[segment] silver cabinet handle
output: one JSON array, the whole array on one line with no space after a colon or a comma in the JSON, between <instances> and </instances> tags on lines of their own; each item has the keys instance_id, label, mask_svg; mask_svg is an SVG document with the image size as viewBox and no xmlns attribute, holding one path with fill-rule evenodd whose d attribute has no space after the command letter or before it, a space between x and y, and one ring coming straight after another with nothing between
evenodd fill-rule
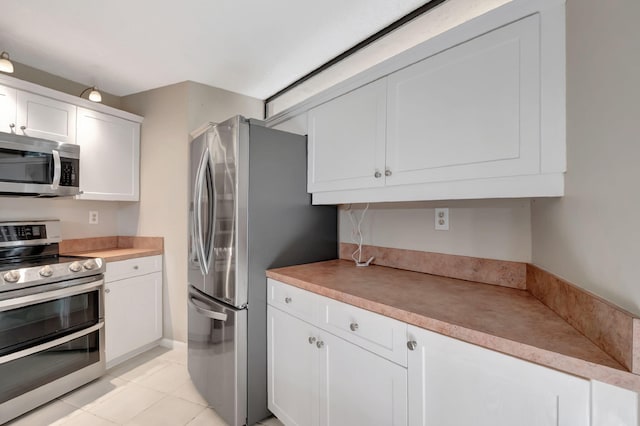
<instances>
[{"instance_id":1,"label":"silver cabinet handle","mask_svg":"<svg viewBox=\"0 0 640 426\"><path fill-rule=\"evenodd\" d=\"M285 303L289 304L289 303L293 302L292 301L291 297L285 297Z\"/></svg>"},{"instance_id":2,"label":"silver cabinet handle","mask_svg":"<svg viewBox=\"0 0 640 426\"><path fill-rule=\"evenodd\" d=\"M351 331L357 331L359 327L358 323L354 322L350 324L350 327Z\"/></svg>"},{"instance_id":3,"label":"silver cabinet handle","mask_svg":"<svg viewBox=\"0 0 640 426\"><path fill-rule=\"evenodd\" d=\"M316 338L312 336L308 338L309 345L310 344L312 344L316 342Z\"/></svg>"},{"instance_id":4,"label":"silver cabinet handle","mask_svg":"<svg viewBox=\"0 0 640 426\"><path fill-rule=\"evenodd\" d=\"M20 129L24 132L26 130L26 126L25 125L21 125L23 126L20 126Z\"/></svg>"},{"instance_id":5,"label":"silver cabinet handle","mask_svg":"<svg viewBox=\"0 0 640 426\"><path fill-rule=\"evenodd\" d=\"M11 133L15 133L15 127L16 127L15 123L10 123L9 126L11 130Z\"/></svg>"},{"instance_id":6,"label":"silver cabinet handle","mask_svg":"<svg viewBox=\"0 0 640 426\"><path fill-rule=\"evenodd\" d=\"M392 172L388 169L386 169L385 172L385 176L387 176L387 177L392 175Z\"/></svg>"},{"instance_id":7,"label":"silver cabinet handle","mask_svg":"<svg viewBox=\"0 0 640 426\"><path fill-rule=\"evenodd\" d=\"M108 288L107 287L104 291L106 292L104 293L108 293L106 294L110 293L110 289Z\"/></svg>"},{"instance_id":8,"label":"silver cabinet handle","mask_svg":"<svg viewBox=\"0 0 640 426\"><path fill-rule=\"evenodd\" d=\"M320 349L324 346L324 342L320 340L319 339L316 343L317 348Z\"/></svg>"},{"instance_id":9,"label":"silver cabinet handle","mask_svg":"<svg viewBox=\"0 0 640 426\"><path fill-rule=\"evenodd\" d=\"M408 349L412 351L416 349L417 347L417 342L414 340L410 341L408 341L407 344Z\"/></svg>"},{"instance_id":10,"label":"silver cabinet handle","mask_svg":"<svg viewBox=\"0 0 640 426\"><path fill-rule=\"evenodd\" d=\"M53 180L51 185L51 189L54 190L58 189L60 181L61 175L61 162L60 155L58 150L52 150L52 154L54 162L54 173Z\"/></svg>"},{"instance_id":11,"label":"silver cabinet handle","mask_svg":"<svg viewBox=\"0 0 640 426\"><path fill-rule=\"evenodd\" d=\"M379 171L375 171L374 176L376 178L380 178L382 175Z\"/></svg>"},{"instance_id":12,"label":"silver cabinet handle","mask_svg":"<svg viewBox=\"0 0 640 426\"><path fill-rule=\"evenodd\" d=\"M133 268L134 270L138 270L139 268L139 266L138 265L134 265Z\"/></svg>"}]
</instances>

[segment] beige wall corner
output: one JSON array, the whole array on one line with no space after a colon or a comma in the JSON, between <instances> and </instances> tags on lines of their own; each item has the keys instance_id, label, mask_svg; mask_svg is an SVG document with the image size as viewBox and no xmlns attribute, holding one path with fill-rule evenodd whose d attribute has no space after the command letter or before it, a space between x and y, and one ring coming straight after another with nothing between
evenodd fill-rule
<instances>
[{"instance_id":1,"label":"beige wall corner","mask_svg":"<svg viewBox=\"0 0 640 426\"><path fill-rule=\"evenodd\" d=\"M637 82L640 71L640 57L637 53L640 30L637 21L640 16L640 1L603 2L596 0L567 0L567 167L565 196L561 198L534 200L532 204L532 257L533 263L571 282L575 283L636 314L640 314L640 293L638 289L638 261L640 257L640 228L637 224L640 201L638 186L640 179L638 129L640 86Z\"/></svg>"}]
</instances>

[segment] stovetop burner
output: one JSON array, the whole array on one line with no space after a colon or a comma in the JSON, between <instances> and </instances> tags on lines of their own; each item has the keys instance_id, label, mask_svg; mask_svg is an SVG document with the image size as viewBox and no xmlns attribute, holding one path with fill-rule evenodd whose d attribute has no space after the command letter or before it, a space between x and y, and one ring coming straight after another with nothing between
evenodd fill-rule
<instances>
[{"instance_id":1,"label":"stovetop burner","mask_svg":"<svg viewBox=\"0 0 640 426\"><path fill-rule=\"evenodd\" d=\"M0 293L45 284L96 275L104 273L105 268L103 259L71 256L60 256L58 242L60 241L58 221L36 221L34 222L0 222Z\"/></svg>"}]
</instances>

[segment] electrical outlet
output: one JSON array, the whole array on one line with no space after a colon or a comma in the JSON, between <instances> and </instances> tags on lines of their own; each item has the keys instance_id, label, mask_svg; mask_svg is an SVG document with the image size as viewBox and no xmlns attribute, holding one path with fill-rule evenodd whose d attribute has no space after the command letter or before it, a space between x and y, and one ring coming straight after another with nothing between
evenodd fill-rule
<instances>
[{"instance_id":1,"label":"electrical outlet","mask_svg":"<svg viewBox=\"0 0 640 426\"><path fill-rule=\"evenodd\" d=\"M99 222L99 215L98 211L89 211L89 224L98 224Z\"/></svg>"},{"instance_id":2,"label":"electrical outlet","mask_svg":"<svg viewBox=\"0 0 640 426\"><path fill-rule=\"evenodd\" d=\"M435 230L449 230L449 208L435 208Z\"/></svg>"}]
</instances>

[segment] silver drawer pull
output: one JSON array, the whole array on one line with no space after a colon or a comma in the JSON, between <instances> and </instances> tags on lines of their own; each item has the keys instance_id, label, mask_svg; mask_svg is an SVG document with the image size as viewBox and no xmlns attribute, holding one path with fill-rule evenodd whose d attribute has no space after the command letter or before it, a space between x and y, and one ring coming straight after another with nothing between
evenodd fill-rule
<instances>
[{"instance_id":1,"label":"silver drawer pull","mask_svg":"<svg viewBox=\"0 0 640 426\"><path fill-rule=\"evenodd\" d=\"M312 336L308 338L309 345L310 344L312 344L316 342L316 338Z\"/></svg>"},{"instance_id":2,"label":"silver drawer pull","mask_svg":"<svg viewBox=\"0 0 640 426\"><path fill-rule=\"evenodd\" d=\"M110 293L111 290L108 288L107 287L104 291L106 292L104 293L108 293L106 294Z\"/></svg>"},{"instance_id":3,"label":"silver drawer pull","mask_svg":"<svg viewBox=\"0 0 640 426\"><path fill-rule=\"evenodd\" d=\"M417 342L414 340L410 341L408 341L407 344L408 349L412 351L416 349L417 347Z\"/></svg>"},{"instance_id":4,"label":"silver drawer pull","mask_svg":"<svg viewBox=\"0 0 640 426\"><path fill-rule=\"evenodd\" d=\"M358 323L354 322L350 324L350 327L351 331L357 331L359 327Z\"/></svg>"},{"instance_id":5,"label":"silver drawer pull","mask_svg":"<svg viewBox=\"0 0 640 426\"><path fill-rule=\"evenodd\" d=\"M316 345L318 349L320 349L324 346L324 342L320 340L316 342Z\"/></svg>"},{"instance_id":6,"label":"silver drawer pull","mask_svg":"<svg viewBox=\"0 0 640 426\"><path fill-rule=\"evenodd\" d=\"M139 266L138 265L134 265L133 268L134 270L138 270L139 268Z\"/></svg>"},{"instance_id":7,"label":"silver drawer pull","mask_svg":"<svg viewBox=\"0 0 640 426\"><path fill-rule=\"evenodd\" d=\"M292 299L289 297L285 297L285 303L289 304L290 303L292 302Z\"/></svg>"}]
</instances>

